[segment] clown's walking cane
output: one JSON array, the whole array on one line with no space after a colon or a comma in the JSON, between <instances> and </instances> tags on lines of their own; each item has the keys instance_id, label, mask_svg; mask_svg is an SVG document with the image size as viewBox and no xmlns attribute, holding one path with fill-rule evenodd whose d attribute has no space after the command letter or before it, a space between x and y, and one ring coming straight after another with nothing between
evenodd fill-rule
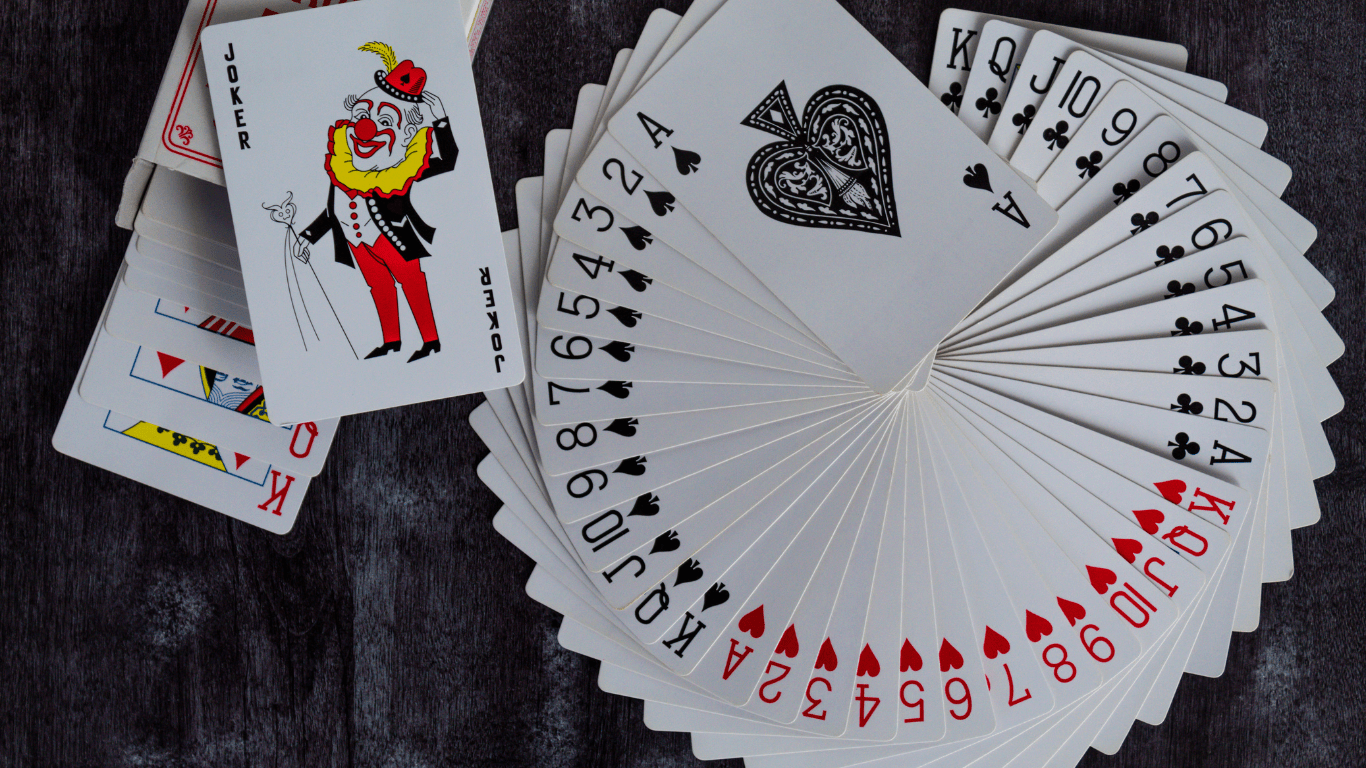
<instances>
[{"instance_id":1,"label":"clown's walking cane","mask_svg":"<svg viewBox=\"0 0 1366 768\"><path fill-rule=\"evenodd\" d=\"M308 308L298 279L297 266L300 262L306 265L355 358L359 358L334 307L312 265L301 239L293 228L293 220L297 209L292 200L292 192L288 192L284 202L275 206L262 205L263 209L270 211L271 220L286 225L287 229L284 248L284 265L291 306L305 351L309 349L308 337L310 333L315 341L322 341ZM309 326L308 332L302 327L305 320ZM299 318L302 307L303 319Z\"/></svg>"}]
</instances>

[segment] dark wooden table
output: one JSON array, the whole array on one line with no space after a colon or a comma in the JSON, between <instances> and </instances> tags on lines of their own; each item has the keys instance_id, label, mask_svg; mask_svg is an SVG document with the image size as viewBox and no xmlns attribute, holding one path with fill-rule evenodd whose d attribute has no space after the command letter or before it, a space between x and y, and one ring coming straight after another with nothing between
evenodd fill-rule
<instances>
[{"instance_id":1,"label":"dark wooden table","mask_svg":"<svg viewBox=\"0 0 1366 768\"><path fill-rule=\"evenodd\" d=\"M0 766L669 766L694 764L687 736L644 729L640 704L596 690L596 663L558 648L558 618L522 593L531 563L493 531L489 521L498 504L473 473L485 450L465 421L480 395L348 418L290 536L273 536L57 454L48 442L130 234L112 225L121 182L140 137L183 10L183 0L128 0L112 3L4 0L0 7L0 151L8 200L0 240L6 373L0 379ZM1364 730L1366 540L1363 531L1363 323L1365 191L1366 4L1325 0L1225 1L981 2L982 10L1183 43L1190 49L1190 71L1228 83L1231 104L1264 117L1272 126L1266 148L1296 170L1285 199L1321 229L1309 258L1338 288L1327 316L1347 341L1347 354L1332 367L1348 407L1327 425L1339 469L1318 484L1324 520L1295 534L1295 579L1265 587L1260 630L1234 636L1226 675L1216 680L1186 677L1164 726L1137 725L1117 758L1090 753L1083 765L1339 767L1366 763ZM614 51L631 46L656 0L497 0L475 66L503 227L514 227L513 183L540 172L543 133L569 124L579 85L606 79ZM848 0L849 9L918 76L926 71L940 4Z\"/></svg>"}]
</instances>

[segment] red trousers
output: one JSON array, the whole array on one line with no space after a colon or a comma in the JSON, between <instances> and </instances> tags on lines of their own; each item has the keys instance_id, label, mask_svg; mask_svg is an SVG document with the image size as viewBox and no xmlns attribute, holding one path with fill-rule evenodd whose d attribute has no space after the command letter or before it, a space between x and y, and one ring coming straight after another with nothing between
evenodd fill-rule
<instances>
[{"instance_id":1,"label":"red trousers","mask_svg":"<svg viewBox=\"0 0 1366 768\"><path fill-rule=\"evenodd\" d=\"M354 260L370 289L386 344L401 341L396 286L402 287L424 343L438 340L426 279L418 260L406 261L386 236L381 236L373 246L348 243Z\"/></svg>"}]
</instances>

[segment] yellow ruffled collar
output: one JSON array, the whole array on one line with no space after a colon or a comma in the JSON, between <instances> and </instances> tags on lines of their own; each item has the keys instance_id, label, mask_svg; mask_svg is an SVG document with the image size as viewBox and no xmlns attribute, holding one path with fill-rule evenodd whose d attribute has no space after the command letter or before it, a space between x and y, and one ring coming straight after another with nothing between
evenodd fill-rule
<instances>
[{"instance_id":1,"label":"yellow ruffled collar","mask_svg":"<svg viewBox=\"0 0 1366 768\"><path fill-rule=\"evenodd\" d=\"M431 127L421 128L409 143L403 160L396 166L381 170L362 171L355 168L352 153L345 136L349 121L339 121L332 129L329 138L325 167L334 184L342 189L350 198L358 195L387 197L406 194L412 184L428 167L432 150Z\"/></svg>"}]
</instances>

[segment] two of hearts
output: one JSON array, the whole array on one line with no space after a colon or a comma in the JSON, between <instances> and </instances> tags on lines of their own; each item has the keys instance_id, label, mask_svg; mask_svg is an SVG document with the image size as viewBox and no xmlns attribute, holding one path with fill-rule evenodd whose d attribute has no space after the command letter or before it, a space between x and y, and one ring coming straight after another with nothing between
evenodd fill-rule
<instances>
[{"instance_id":1,"label":"two of hearts","mask_svg":"<svg viewBox=\"0 0 1366 768\"><path fill-rule=\"evenodd\" d=\"M762 637L766 629L762 603L741 617L737 625L738 629L756 639ZM837 669L839 662L838 656L830 639L826 638L820 647L814 665L815 669L832 672ZM856 675L860 677L866 676L875 677L880 674L881 666L879 661L870 646L866 644L860 653ZM781 654L789 658L795 658L800 651L800 644L796 632L795 625L789 625L781 637L775 649L775 655Z\"/></svg>"}]
</instances>

